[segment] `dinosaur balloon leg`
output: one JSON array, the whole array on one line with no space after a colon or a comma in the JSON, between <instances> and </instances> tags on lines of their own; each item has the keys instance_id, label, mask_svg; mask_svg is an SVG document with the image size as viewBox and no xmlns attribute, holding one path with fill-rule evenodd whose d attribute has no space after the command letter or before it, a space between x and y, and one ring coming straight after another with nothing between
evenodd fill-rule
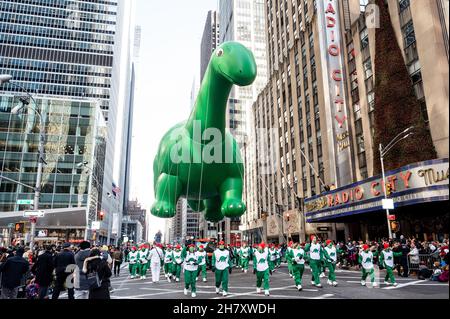
<instances>
[{"instance_id":1,"label":"dinosaur balloon leg","mask_svg":"<svg viewBox=\"0 0 450 319\"><path fill-rule=\"evenodd\" d=\"M233 85L246 86L252 84L256 77L256 64L252 52L242 45L236 42L228 42L223 44L213 53L192 112L188 120L178 124L168 131L161 141L158 152L153 164L155 194L156 200L151 210L153 215L164 218L172 218L176 213L176 205L179 197L185 197L190 207L195 211L204 211L205 219L212 222L217 222L226 217L239 217L246 211L246 205L242 200L243 176L244 168L238 144L231 134L226 129L226 118L227 102Z\"/></svg>"}]
</instances>

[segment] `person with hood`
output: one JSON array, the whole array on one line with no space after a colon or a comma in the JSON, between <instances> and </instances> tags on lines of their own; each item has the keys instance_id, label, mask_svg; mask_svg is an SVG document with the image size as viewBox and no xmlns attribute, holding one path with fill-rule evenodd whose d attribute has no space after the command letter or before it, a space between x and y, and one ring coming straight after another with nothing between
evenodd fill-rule
<instances>
[{"instance_id":1,"label":"person with hood","mask_svg":"<svg viewBox=\"0 0 450 319\"><path fill-rule=\"evenodd\" d=\"M183 261L182 254L182 249L181 245L178 244L173 252L173 256L172 273L172 278L177 282L179 282L180 281L181 269Z\"/></svg>"},{"instance_id":2,"label":"person with hood","mask_svg":"<svg viewBox=\"0 0 450 319\"><path fill-rule=\"evenodd\" d=\"M84 264L84 260L89 257L91 248L91 244L87 241L82 241L79 246L79 251L75 255L75 262L77 266L76 275L75 285L75 289L80 292L77 297L79 299L88 299L89 286L86 277L82 273L83 266Z\"/></svg>"},{"instance_id":3,"label":"person with hood","mask_svg":"<svg viewBox=\"0 0 450 319\"><path fill-rule=\"evenodd\" d=\"M184 275L185 286L184 291L184 295L187 295L189 291L189 287L191 290L191 294L192 298L196 298L196 281L198 270L199 259L200 255L195 250L195 244L190 244L187 250L183 248L182 257L184 261L183 265Z\"/></svg>"},{"instance_id":4,"label":"person with hood","mask_svg":"<svg viewBox=\"0 0 450 319\"><path fill-rule=\"evenodd\" d=\"M98 285L91 285L89 288L89 299L110 299L110 278L112 274L111 270L108 264L101 251L97 249L93 249L90 253L90 256L84 260L82 272L86 277L90 274L95 273L98 279Z\"/></svg>"},{"instance_id":5,"label":"person with hood","mask_svg":"<svg viewBox=\"0 0 450 319\"><path fill-rule=\"evenodd\" d=\"M197 281L200 274L201 272L203 282L207 282L207 267L206 263L207 255L203 245L200 245L197 253L198 255L198 269L196 281Z\"/></svg>"},{"instance_id":6,"label":"person with hood","mask_svg":"<svg viewBox=\"0 0 450 319\"><path fill-rule=\"evenodd\" d=\"M317 237L314 235L310 235L310 243L306 245L304 251L309 253L309 263L311 268L312 274L312 279L311 284L319 288L323 288L320 282L321 266L321 262L323 258L323 249L319 242L318 244Z\"/></svg>"},{"instance_id":7,"label":"person with hood","mask_svg":"<svg viewBox=\"0 0 450 319\"><path fill-rule=\"evenodd\" d=\"M149 256L149 260L151 265L151 269L152 281L154 283L159 282L160 277L161 265L164 259L164 254L160 244L155 244L151 250L150 251Z\"/></svg>"},{"instance_id":8,"label":"person with hood","mask_svg":"<svg viewBox=\"0 0 450 319\"><path fill-rule=\"evenodd\" d=\"M290 243L291 249L287 252L287 256L291 262L291 271L292 271L296 287L297 287L298 291L302 291L302 279L305 267L305 252L301 245L297 243L292 244L292 242Z\"/></svg>"},{"instance_id":9,"label":"person with hood","mask_svg":"<svg viewBox=\"0 0 450 319\"><path fill-rule=\"evenodd\" d=\"M337 260L337 250L332 240L328 239L326 242L326 245L324 249L324 268L327 268L329 272L328 277L327 283L328 285L336 287L337 285L335 272Z\"/></svg>"},{"instance_id":10,"label":"person with hood","mask_svg":"<svg viewBox=\"0 0 450 319\"><path fill-rule=\"evenodd\" d=\"M48 295L48 291L51 284L53 280L54 262L54 258L52 252L52 248L50 245L46 245L44 251L37 259L36 263L32 267L31 271L35 276L35 281L37 285L38 283L39 289L39 299L46 299Z\"/></svg>"},{"instance_id":11,"label":"person with hood","mask_svg":"<svg viewBox=\"0 0 450 319\"><path fill-rule=\"evenodd\" d=\"M173 254L172 247L170 244L166 246L168 247L164 253L164 270L165 276L169 283L170 282L171 282L172 271L173 259Z\"/></svg>"},{"instance_id":12,"label":"person with hood","mask_svg":"<svg viewBox=\"0 0 450 319\"><path fill-rule=\"evenodd\" d=\"M247 273L249 266L250 250L246 243L244 242L243 242L241 247L238 252L239 260L240 267L242 268L242 272Z\"/></svg>"},{"instance_id":13,"label":"person with hood","mask_svg":"<svg viewBox=\"0 0 450 319\"><path fill-rule=\"evenodd\" d=\"M375 281L374 266L373 262L374 256L378 253L370 251L370 249L369 245L365 244L364 244L361 251L360 251L358 260L359 262L362 266L362 273L361 284L362 286L366 286L366 279L368 275L370 276L372 285L375 289L378 285Z\"/></svg>"},{"instance_id":14,"label":"person with hood","mask_svg":"<svg viewBox=\"0 0 450 319\"><path fill-rule=\"evenodd\" d=\"M132 246L130 251L127 256L127 260L129 264L129 268L130 278L133 279L137 276L136 275L138 268L138 261L139 253L136 246Z\"/></svg>"},{"instance_id":15,"label":"person with hood","mask_svg":"<svg viewBox=\"0 0 450 319\"><path fill-rule=\"evenodd\" d=\"M383 245L383 249L380 254L380 257L379 264L383 266L386 270L386 274L384 282L387 285L393 284L391 285L396 286L399 284L397 284L393 273L394 265L394 258L396 257L400 257L402 256L402 252L394 252L391 248L389 243L385 242ZM391 282L388 281L390 280Z\"/></svg>"},{"instance_id":16,"label":"person with hood","mask_svg":"<svg viewBox=\"0 0 450 319\"><path fill-rule=\"evenodd\" d=\"M66 280L70 273L70 267L75 267L75 260L73 252L70 249L70 243L64 243L62 246L62 251L55 256L54 263L56 276L55 287L52 295L52 299L58 299L61 291L63 292ZM68 287L68 299L74 299L74 287Z\"/></svg>"},{"instance_id":17,"label":"person with hood","mask_svg":"<svg viewBox=\"0 0 450 319\"><path fill-rule=\"evenodd\" d=\"M29 264L27 260L22 257L24 253L24 248L19 248L16 252L15 256L8 257L5 261L0 264L1 284L1 299L17 299L18 292L21 285L22 279L29 269Z\"/></svg>"},{"instance_id":18,"label":"person with hood","mask_svg":"<svg viewBox=\"0 0 450 319\"><path fill-rule=\"evenodd\" d=\"M225 243L222 241L220 241L217 249L213 252L212 261L212 270L215 274L215 278L216 294L220 294L220 288L222 285L223 296L227 296L228 292L228 278L232 271L232 264L229 251L225 249Z\"/></svg>"},{"instance_id":19,"label":"person with hood","mask_svg":"<svg viewBox=\"0 0 450 319\"><path fill-rule=\"evenodd\" d=\"M269 252L265 249L265 245L266 244L262 243L258 246L258 250L254 252L253 257L253 273L256 274L256 280L257 294L261 293L261 287L264 281L264 287L263 285L265 295L268 296L270 295L269 272L269 266L268 262L270 257L269 256Z\"/></svg>"}]
</instances>

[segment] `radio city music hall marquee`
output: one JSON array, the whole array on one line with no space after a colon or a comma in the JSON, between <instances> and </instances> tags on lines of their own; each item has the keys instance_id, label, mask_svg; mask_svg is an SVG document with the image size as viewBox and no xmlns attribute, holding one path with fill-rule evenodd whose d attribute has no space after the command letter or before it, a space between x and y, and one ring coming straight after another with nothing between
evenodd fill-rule
<instances>
[{"instance_id":1,"label":"radio city music hall marquee","mask_svg":"<svg viewBox=\"0 0 450 319\"><path fill-rule=\"evenodd\" d=\"M321 51L321 59L326 62L323 66L324 70L323 75L323 83L326 115L328 130L327 132L329 139L334 142L329 144L329 152L332 161L330 174L336 185L343 185L351 183L353 177L351 165L352 159L350 149L350 141L344 84L343 71L343 61L341 45L340 19L339 16L339 2L336 0L317 1L318 22L319 36Z\"/></svg>"},{"instance_id":2,"label":"radio city music hall marquee","mask_svg":"<svg viewBox=\"0 0 450 319\"><path fill-rule=\"evenodd\" d=\"M449 166L448 159L442 159L423 162L411 165L386 173L386 183L390 184L393 192L391 198L393 198L397 206L404 206L422 202L439 201L448 200L449 196ZM324 195L319 195L305 200L305 214L308 222L319 221L332 217L336 217L361 213L382 209L382 199L384 199L384 191L382 176L378 176L367 180L349 185L335 190Z\"/></svg>"}]
</instances>

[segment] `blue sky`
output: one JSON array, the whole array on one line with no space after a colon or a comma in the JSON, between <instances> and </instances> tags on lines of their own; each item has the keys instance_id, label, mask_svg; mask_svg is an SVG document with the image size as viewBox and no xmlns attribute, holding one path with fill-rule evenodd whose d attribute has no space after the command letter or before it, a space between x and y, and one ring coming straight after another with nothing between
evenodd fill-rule
<instances>
[{"instance_id":1,"label":"blue sky","mask_svg":"<svg viewBox=\"0 0 450 319\"><path fill-rule=\"evenodd\" d=\"M169 128L188 117L190 110L190 95L194 77L199 77L200 53L200 43L208 10L217 9L217 0L136 0L136 24L142 26L142 35L140 57L137 73L137 87L134 118L131 178L131 198L137 198L148 211L150 241L159 229L164 231L164 220L151 216L149 210L154 200L153 191L153 178L152 165L160 139Z\"/></svg>"}]
</instances>

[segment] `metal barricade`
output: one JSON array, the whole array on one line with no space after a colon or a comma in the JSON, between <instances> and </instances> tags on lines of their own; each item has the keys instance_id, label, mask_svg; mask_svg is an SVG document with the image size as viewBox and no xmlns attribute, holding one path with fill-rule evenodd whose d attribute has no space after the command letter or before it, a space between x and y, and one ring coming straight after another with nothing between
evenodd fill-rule
<instances>
[{"instance_id":1,"label":"metal barricade","mask_svg":"<svg viewBox=\"0 0 450 319\"><path fill-rule=\"evenodd\" d=\"M422 263L431 270L433 269L435 261L436 262L440 262L440 258L439 255L435 254L420 254L416 255L409 255L408 258L408 264L409 272L413 271L417 272L419 271L419 267Z\"/></svg>"}]
</instances>

